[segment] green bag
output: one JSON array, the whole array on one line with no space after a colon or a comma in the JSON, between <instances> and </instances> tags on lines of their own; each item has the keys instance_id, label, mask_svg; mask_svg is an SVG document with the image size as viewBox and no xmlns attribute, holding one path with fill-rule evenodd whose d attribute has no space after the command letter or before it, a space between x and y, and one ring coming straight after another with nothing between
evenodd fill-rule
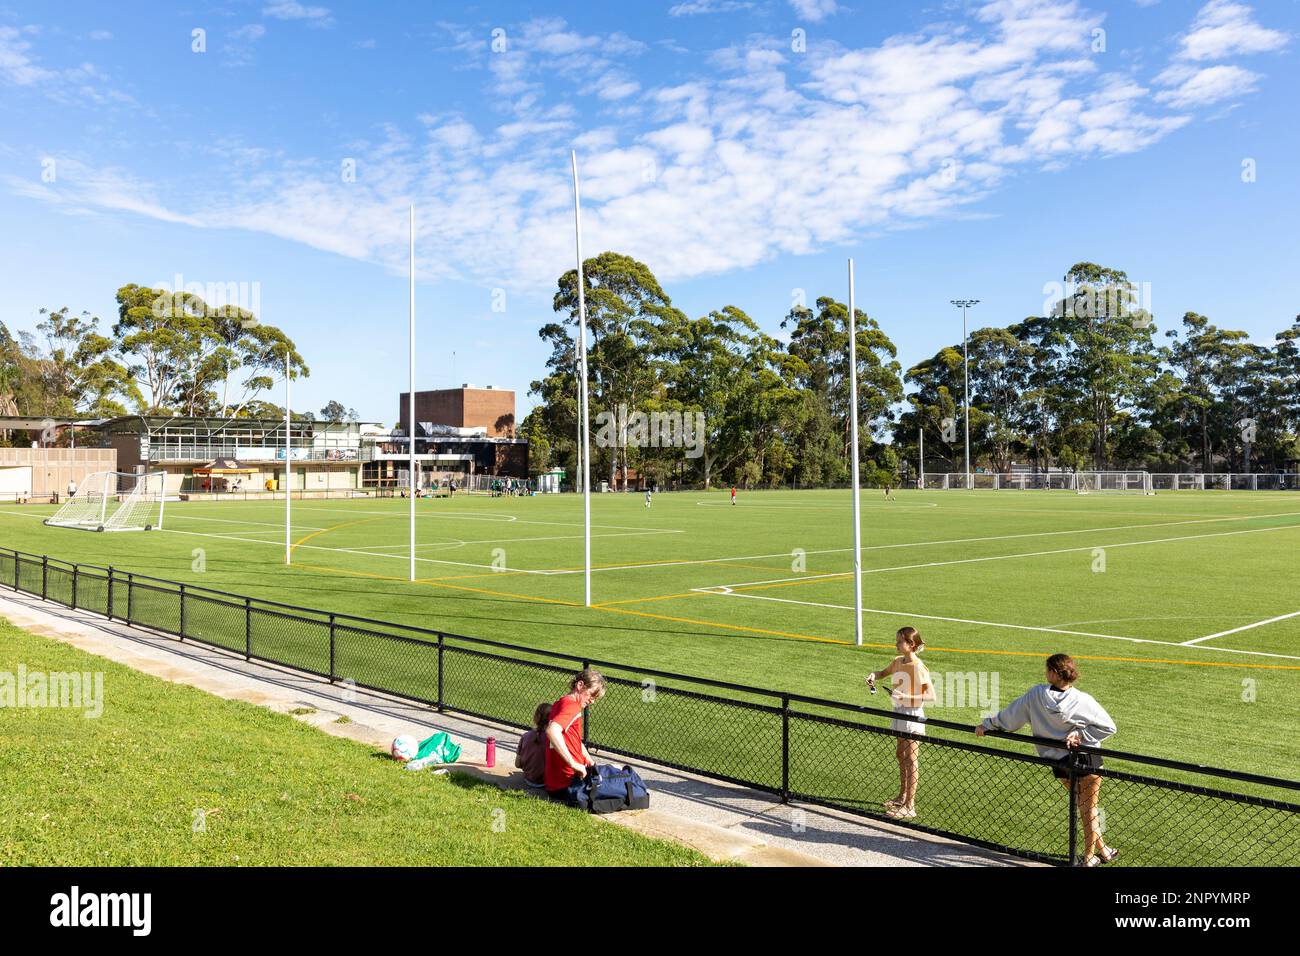
<instances>
[{"instance_id":1,"label":"green bag","mask_svg":"<svg viewBox=\"0 0 1300 956\"><path fill-rule=\"evenodd\" d=\"M412 770L420 770L430 765L437 765L454 763L458 760L461 753L461 746L453 741L447 732L438 732L421 742L415 758L406 764L406 768Z\"/></svg>"}]
</instances>

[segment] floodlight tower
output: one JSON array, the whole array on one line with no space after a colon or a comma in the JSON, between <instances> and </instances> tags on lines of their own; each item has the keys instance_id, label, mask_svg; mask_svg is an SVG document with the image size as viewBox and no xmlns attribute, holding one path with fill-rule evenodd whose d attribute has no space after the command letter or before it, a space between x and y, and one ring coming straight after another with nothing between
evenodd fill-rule
<instances>
[{"instance_id":1,"label":"floodlight tower","mask_svg":"<svg viewBox=\"0 0 1300 956\"><path fill-rule=\"evenodd\" d=\"M962 308L963 334L964 403L965 441L965 482L968 489L972 487L971 476L970 453L970 404L969 381L969 365L967 323L967 309L978 304L980 300L974 299L957 299L950 301L952 305Z\"/></svg>"}]
</instances>

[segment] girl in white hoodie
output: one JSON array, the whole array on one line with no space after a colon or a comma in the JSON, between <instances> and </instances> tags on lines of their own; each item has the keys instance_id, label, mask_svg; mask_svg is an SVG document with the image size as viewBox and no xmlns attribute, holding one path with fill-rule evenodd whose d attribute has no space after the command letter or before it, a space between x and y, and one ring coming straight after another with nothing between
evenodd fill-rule
<instances>
[{"instance_id":1,"label":"girl in white hoodie","mask_svg":"<svg viewBox=\"0 0 1300 956\"><path fill-rule=\"evenodd\" d=\"M974 730L981 737L986 730L1017 731L1028 722L1035 736L1060 740L1066 749L1035 745L1040 756L1057 761L1052 773L1069 788L1068 752L1082 745L1095 748L1117 731L1114 721L1094 698L1074 687L1079 675L1073 659L1065 654L1054 654L1046 662L1047 684L1036 685L993 717L987 718ZM1101 755L1089 753L1082 757L1080 774L1076 778L1077 804L1084 831L1083 866L1094 866L1114 860L1120 852L1105 845L1099 826L1097 805L1102 778L1096 771L1102 768Z\"/></svg>"}]
</instances>

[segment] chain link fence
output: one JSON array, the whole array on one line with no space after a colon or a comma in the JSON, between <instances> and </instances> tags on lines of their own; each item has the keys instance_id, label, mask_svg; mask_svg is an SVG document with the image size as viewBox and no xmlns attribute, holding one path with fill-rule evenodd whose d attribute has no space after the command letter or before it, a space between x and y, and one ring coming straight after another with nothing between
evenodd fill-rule
<instances>
[{"instance_id":1,"label":"chain link fence","mask_svg":"<svg viewBox=\"0 0 1300 956\"><path fill-rule=\"evenodd\" d=\"M822 805L1060 866L1083 860L1087 833L1095 829L1108 845L1121 849L1120 866L1300 866L1300 782L1106 750L1095 817L1080 819L1073 760L1065 782L1054 776L1055 761L1038 756L1032 745L1060 743L1000 732L978 741L969 726L931 718L920 736L893 731L886 710L640 668L347 615L320 611L0 548L0 584L24 593L263 661L455 712L526 729L537 704L557 699L576 670L595 665L607 676L607 693L585 716L588 747L750 787L793 801ZM898 792L898 740L916 740L919 769L915 820L889 819L882 804Z\"/></svg>"}]
</instances>

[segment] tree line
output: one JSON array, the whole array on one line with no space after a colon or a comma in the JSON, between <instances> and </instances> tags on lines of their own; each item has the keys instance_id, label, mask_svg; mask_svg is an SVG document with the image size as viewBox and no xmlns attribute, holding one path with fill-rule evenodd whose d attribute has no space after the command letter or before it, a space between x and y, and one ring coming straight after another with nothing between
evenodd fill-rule
<instances>
[{"instance_id":1,"label":"tree line","mask_svg":"<svg viewBox=\"0 0 1300 956\"><path fill-rule=\"evenodd\" d=\"M284 380L286 359L296 380L311 373L293 341L279 328L260 322L255 314L235 304L210 304L197 294L129 284L117 289L117 319L105 329L100 318L87 312L74 313L69 307L42 309L34 331L19 330L16 334L0 321L0 414L60 420L75 418L108 418L130 414L230 418L282 418L285 410L268 399L274 388ZM357 413L333 400L319 411L322 419L357 421ZM311 412L297 412L294 417L316 418ZM2 435L0 442L15 440L14 435Z\"/></svg>"},{"instance_id":2,"label":"tree line","mask_svg":"<svg viewBox=\"0 0 1300 956\"><path fill-rule=\"evenodd\" d=\"M969 337L971 468L1004 472L1014 463L1042 470L1259 471L1294 470L1300 443L1300 315L1268 345L1253 344L1244 331L1221 328L1199 313L1187 312L1177 326L1161 332L1124 271L1082 261L1065 272L1062 296L1040 316L972 330ZM621 424L611 440L592 441L592 479L616 482L623 474L640 474L663 485L819 486L849 481L848 307L829 295L791 308L781 321L782 338L765 333L753 318L731 305L694 319L677 309L647 266L625 255L607 251L584 262L590 415L626 407L647 414L703 412L705 432L702 454L688 455L680 448L649 445ZM928 472L963 469L963 354L960 340L904 372L895 346L875 317L856 311L861 466L866 483L895 482L915 476L922 431ZM560 467L576 474L577 425L577 269L561 275L553 302L557 317L538 332L551 349L544 376L530 385L539 402L521 425L520 436L530 440L530 466L534 472Z\"/></svg>"}]
</instances>

